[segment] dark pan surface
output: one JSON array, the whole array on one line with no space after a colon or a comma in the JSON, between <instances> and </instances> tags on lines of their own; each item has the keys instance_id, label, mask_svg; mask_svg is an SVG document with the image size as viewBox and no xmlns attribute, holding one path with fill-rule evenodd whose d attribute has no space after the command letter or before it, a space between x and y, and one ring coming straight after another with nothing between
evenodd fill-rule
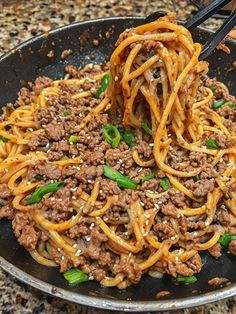
<instances>
[{"instance_id":1,"label":"dark pan surface","mask_svg":"<svg viewBox=\"0 0 236 314\"><path fill-rule=\"evenodd\" d=\"M88 282L76 287L68 287L58 269L42 266L33 261L31 257L23 248L19 246L12 232L10 222L3 220L0 224L0 266L21 280L37 288L65 299L90 306L128 311L143 311L166 310L195 306L225 298L236 294L236 257L224 253L220 259L216 260L212 258L207 254L203 254L203 261L204 265L201 273L197 275L198 280L195 284L188 286L177 286L171 283L170 277L165 275L163 279L154 279L146 275L139 284L122 291L115 288L104 288L94 282ZM23 44L0 59L0 106L15 100L19 89L29 81L33 81L38 75L47 75L55 79L64 77L64 68L66 64L74 64L78 66L88 63L103 63L110 55L113 50L115 42L118 36L125 28L141 24L144 18L110 18L78 23L57 29L49 33L35 38ZM231 54L227 55L220 51L216 51L210 58L210 75L217 78L227 84L233 94L236 94L236 79L235 70L227 71L231 66L236 55L236 45L230 41L228 45L231 50ZM229 278L231 283L224 287L212 288L206 282L216 276ZM198 28L194 35L196 40L203 42L209 38L210 33ZM168 290L172 293L160 301L155 298L156 293L162 290ZM62 62L60 58L61 54L64 49L73 49L73 54ZM91 44L93 39L100 39L100 47L95 47ZM49 58L47 55L50 50L54 50L55 58ZM105 34L109 30L111 35L107 40Z\"/></svg>"}]
</instances>

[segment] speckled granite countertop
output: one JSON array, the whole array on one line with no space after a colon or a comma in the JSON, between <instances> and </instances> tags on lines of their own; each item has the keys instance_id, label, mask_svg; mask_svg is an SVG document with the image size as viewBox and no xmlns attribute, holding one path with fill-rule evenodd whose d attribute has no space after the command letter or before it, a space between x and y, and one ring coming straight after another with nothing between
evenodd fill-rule
<instances>
[{"instance_id":1,"label":"speckled granite countertop","mask_svg":"<svg viewBox=\"0 0 236 314\"><path fill-rule=\"evenodd\" d=\"M187 0L164 0L160 1L142 0L62 0L0 0L0 54L2 54L15 46L21 42L31 37L55 27L77 21L92 18L115 15L146 15L158 9L167 10L173 10L177 13L177 17L184 20L196 8ZM93 314L109 313L109 311L104 311L77 305L45 294L20 282L4 272L0 269L0 314L10 314L19 313L26 314L30 313L37 314L57 314L61 313L70 314L80 313ZM223 301L193 309L176 311L170 313L179 314L217 314L236 313L236 297ZM211 19L204 25L214 30L223 22L219 19Z\"/></svg>"}]
</instances>

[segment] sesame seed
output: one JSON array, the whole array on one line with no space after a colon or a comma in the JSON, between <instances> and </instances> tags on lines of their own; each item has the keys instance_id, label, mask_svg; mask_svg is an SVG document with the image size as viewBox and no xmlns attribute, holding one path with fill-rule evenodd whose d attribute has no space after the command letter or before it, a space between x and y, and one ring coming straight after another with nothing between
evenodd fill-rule
<instances>
[{"instance_id":1,"label":"sesame seed","mask_svg":"<svg viewBox=\"0 0 236 314\"><path fill-rule=\"evenodd\" d=\"M54 180L50 180L50 183L54 183Z\"/></svg>"},{"instance_id":2,"label":"sesame seed","mask_svg":"<svg viewBox=\"0 0 236 314\"><path fill-rule=\"evenodd\" d=\"M73 247L76 248L77 246L77 244L74 244Z\"/></svg>"},{"instance_id":3,"label":"sesame seed","mask_svg":"<svg viewBox=\"0 0 236 314\"><path fill-rule=\"evenodd\" d=\"M82 250L78 249L75 254L75 256L80 256L81 252L81 251Z\"/></svg>"},{"instance_id":4,"label":"sesame seed","mask_svg":"<svg viewBox=\"0 0 236 314\"><path fill-rule=\"evenodd\" d=\"M76 196L72 196L72 199L75 200L76 200Z\"/></svg>"},{"instance_id":5,"label":"sesame seed","mask_svg":"<svg viewBox=\"0 0 236 314\"><path fill-rule=\"evenodd\" d=\"M156 209L159 209L159 205L155 203L154 206Z\"/></svg>"},{"instance_id":6,"label":"sesame seed","mask_svg":"<svg viewBox=\"0 0 236 314\"><path fill-rule=\"evenodd\" d=\"M144 203L142 202L140 202L141 206L144 206Z\"/></svg>"},{"instance_id":7,"label":"sesame seed","mask_svg":"<svg viewBox=\"0 0 236 314\"><path fill-rule=\"evenodd\" d=\"M197 232L193 232L193 235L196 236L197 236Z\"/></svg>"},{"instance_id":8,"label":"sesame seed","mask_svg":"<svg viewBox=\"0 0 236 314\"><path fill-rule=\"evenodd\" d=\"M62 250L59 248L56 249L60 252Z\"/></svg>"},{"instance_id":9,"label":"sesame seed","mask_svg":"<svg viewBox=\"0 0 236 314\"><path fill-rule=\"evenodd\" d=\"M32 183L29 181L28 180L27 185L30 185Z\"/></svg>"},{"instance_id":10,"label":"sesame seed","mask_svg":"<svg viewBox=\"0 0 236 314\"><path fill-rule=\"evenodd\" d=\"M50 198L52 202L53 201L55 200L55 197L52 197Z\"/></svg>"},{"instance_id":11,"label":"sesame seed","mask_svg":"<svg viewBox=\"0 0 236 314\"><path fill-rule=\"evenodd\" d=\"M76 219L76 216L72 216L71 219L74 220Z\"/></svg>"},{"instance_id":12,"label":"sesame seed","mask_svg":"<svg viewBox=\"0 0 236 314\"><path fill-rule=\"evenodd\" d=\"M8 173L6 172L10 171L8 169L4 169L4 172Z\"/></svg>"},{"instance_id":13,"label":"sesame seed","mask_svg":"<svg viewBox=\"0 0 236 314\"><path fill-rule=\"evenodd\" d=\"M175 259L175 261L179 261L179 257L176 256Z\"/></svg>"},{"instance_id":14,"label":"sesame seed","mask_svg":"<svg viewBox=\"0 0 236 314\"><path fill-rule=\"evenodd\" d=\"M149 146L152 146L150 147L154 146L154 143L150 143Z\"/></svg>"},{"instance_id":15,"label":"sesame seed","mask_svg":"<svg viewBox=\"0 0 236 314\"><path fill-rule=\"evenodd\" d=\"M173 236L169 239L174 240L177 238L174 236Z\"/></svg>"},{"instance_id":16,"label":"sesame seed","mask_svg":"<svg viewBox=\"0 0 236 314\"><path fill-rule=\"evenodd\" d=\"M149 223L148 219L145 223L147 226Z\"/></svg>"},{"instance_id":17,"label":"sesame seed","mask_svg":"<svg viewBox=\"0 0 236 314\"><path fill-rule=\"evenodd\" d=\"M162 201L159 201L157 202L159 205L163 203Z\"/></svg>"},{"instance_id":18,"label":"sesame seed","mask_svg":"<svg viewBox=\"0 0 236 314\"><path fill-rule=\"evenodd\" d=\"M60 202L63 200L60 198L57 200Z\"/></svg>"},{"instance_id":19,"label":"sesame seed","mask_svg":"<svg viewBox=\"0 0 236 314\"><path fill-rule=\"evenodd\" d=\"M209 222L206 221L205 224L205 226L209 226Z\"/></svg>"},{"instance_id":20,"label":"sesame seed","mask_svg":"<svg viewBox=\"0 0 236 314\"><path fill-rule=\"evenodd\" d=\"M140 173L143 169L144 168L140 168L139 170L138 168L138 173Z\"/></svg>"},{"instance_id":21,"label":"sesame seed","mask_svg":"<svg viewBox=\"0 0 236 314\"><path fill-rule=\"evenodd\" d=\"M61 260L64 261L65 257L63 256L61 256Z\"/></svg>"},{"instance_id":22,"label":"sesame seed","mask_svg":"<svg viewBox=\"0 0 236 314\"><path fill-rule=\"evenodd\" d=\"M77 189L77 187L69 189L73 192L75 192Z\"/></svg>"},{"instance_id":23,"label":"sesame seed","mask_svg":"<svg viewBox=\"0 0 236 314\"><path fill-rule=\"evenodd\" d=\"M150 190L147 190L147 192L153 194L154 192Z\"/></svg>"},{"instance_id":24,"label":"sesame seed","mask_svg":"<svg viewBox=\"0 0 236 314\"><path fill-rule=\"evenodd\" d=\"M89 280L94 280L94 276L89 276Z\"/></svg>"},{"instance_id":25,"label":"sesame seed","mask_svg":"<svg viewBox=\"0 0 236 314\"><path fill-rule=\"evenodd\" d=\"M90 241L91 239L91 237L86 237L86 241Z\"/></svg>"},{"instance_id":26,"label":"sesame seed","mask_svg":"<svg viewBox=\"0 0 236 314\"><path fill-rule=\"evenodd\" d=\"M92 183L92 180L87 180L88 183Z\"/></svg>"}]
</instances>

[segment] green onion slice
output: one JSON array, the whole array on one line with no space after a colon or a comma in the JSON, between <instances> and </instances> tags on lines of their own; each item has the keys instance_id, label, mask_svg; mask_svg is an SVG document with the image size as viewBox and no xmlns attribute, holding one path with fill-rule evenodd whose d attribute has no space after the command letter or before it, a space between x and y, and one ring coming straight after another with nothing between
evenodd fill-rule
<instances>
[{"instance_id":1,"label":"green onion slice","mask_svg":"<svg viewBox=\"0 0 236 314\"><path fill-rule=\"evenodd\" d=\"M39 181L44 179L45 178L41 175L36 175L35 178L36 180L40 180Z\"/></svg>"},{"instance_id":2,"label":"green onion slice","mask_svg":"<svg viewBox=\"0 0 236 314\"><path fill-rule=\"evenodd\" d=\"M216 91L217 88L218 87L214 85L209 87L213 92Z\"/></svg>"},{"instance_id":3,"label":"green onion slice","mask_svg":"<svg viewBox=\"0 0 236 314\"><path fill-rule=\"evenodd\" d=\"M72 144L76 144L78 141L78 137L75 135L71 135L69 138L69 143Z\"/></svg>"},{"instance_id":4,"label":"green onion slice","mask_svg":"<svg viewBox=\"0 0 236 314\"><path fill-rule=\"evenodd\" d=\"M156 174L152 173L148 175L142 178L141 179L142 184L143 183L152 179L156 176L154 175Z\"/></svg>"},{"instance_id":5,"label":"green onion slice","mask_svg":"<svg viewBox=\"0 0 236 314\"><path fill-rule=\"evenodd\" d=\"M108 73L104 75L101 81L101 84L95 95L97 99L98 98L99 98L101 94L105 91L109 84L111 79L109 74Z\"/></svg>"},{"instance_id":6,"label":"green onion slice","mask_svg":"<svg viewBox=\"0 0 236 314\"><path fill-rule=\"evenodd\" d=\"M215 139L208 139L206 142L206 146L209 148L219 148L219 147Z\"/></svg>"},{"instance_id":7,"label":"green onion slice","mask_svg":"<svg viewBox=\"0 0 236 314\"><path fill-rule=\"evenodd\" d=\"M0 140L4 142L5 143L6 143L10 140L4 137L5 136L0 135Z\"/></svg>"},{"instance_id":8,"label":"green onion slice","mask_svg":"<svg viewBox=\"0 0 236 314\"><path fill-rule=\"evenodd\" d=\"M135 136L133 132L130 130L126 130L123 134L123 139L125 142L129 147L134 147L136 144L134 140Z\"/></svg>"},{"instance_id":9,"label":"green onion slice","mask_svg":"<svg viewBox=\"0 0 236 314\"><path fill-rule=\"evenodd\" d=\"M196 182L200 180L200 176L198 175L197 175L193 177L194 182Z\"/></svg>"},{"instance_id":10,"label":"green onion slice","mask_svg":"<svg viewBox=\"0 0 236 314\"><path fill-rule=\"evenodd\" d=\"M141 126L145 132L151 135L152 135L152 129L148 126L146 122L141 122Z\"/></svg>"},{"instance_id":11,"label":"green onion slice","mask_svg":"<svg viewBox=\"0 0 236 314\"><path fill-rule=\"evenodd\" d=\"M69 111L64 111L63 114L65 116L67 116L71 114L71 112Z\"/></svg>"},{"instance_id":12,"label":"green onion slice","mask_svg":"<svg viewBox=\"0 0 236 314\"><path fill-rule=\"evenodd\" d=\"M139 185L134 181L130 179L125 177L126 178L117 178L116 183L117 181L117 185L121 188L133 189L133 190L137 189L137 185Z\"/></svg>"},{"instance_id":13,"label":"green onion slice","mask_svg":"<svg viewBox=\"0 0 236 314\"><path fill-rule=\"evenodd\" d=\"M48 184L37 189L36 189L30 197L31 198L27 199L26 204L29 205L37 203L39 203L46 194L58 191L59 189L65 185L65 183L61 181L57 182L56 182Z\"/></svg>"},{"instance_id":14,"label":"green onion slice","mask_svg":"<svg viewBox=\"0 0 236 314\"><path fill-rule=\"evenodd\" d=\"M119 131L115 126L111 125L106 125L108 126L103 126L103 133L102 133L105 140L110 144L111 144L112 148L114 148L118 147L119 144L121 139L121 136ZM114 134L114 138L113 136Z\"/></svg>"},{"instance_id":15,"label":"green onion slice","mask_svg":"<svg viewBox=\"0 0 236 314\"><path fill-rule=\"evenodd\" d=\"M226 100L218 100L220 101L216 101L212 106L213 109L216 110L222 107L226 102Z\"/></svg>"},{"instance_id":16,"label":"green onion slice","mask_svg":"<svg viewBox=\"0 0 236 314\"><path fill-rule=\"evenodd\" d=\"M232 102L231 102L227 105L232 109L236 108L235 107L234 103Z\"/></svg>"},{"instance_id":17,"label":"green onion slice","mask_svg":"<svg viewBox=\"0 0 236 314\"><path fill-rule=\"evenodd\" d=\"M179 283L191 284L196 282L197 280L198 279L194 276L185 276L177 275L177 277L175 279L176 282Z\"/></svg>"},{"instance_id":18,"label":"green onion slice","mask_svg":"<svg viewBox=\"0 0 236 314\"><path fill-rule=\"evenodd\" d=\"M122 188L136 189L138 184L133 180L120 173L120 172L106 165L103 165L104 175L105 176L110 179L117 182L117 185Z\"/></svg>"},{"instance_id":19,"label":"green onion slice","mask_svg":"<svg viewBox=\"0 0 236 314\"><path fill-rule=\"evenodd\" d=\"M168 178L167 177L159 179L159 181L161 185L164 190L165 191L169 190L171 188L171 184Z\"/></svg>"},{"instance_id":20,"label":"green onion slice","mask_svg":"<svg viewBox=\"0 0 236 314\"><path fill-rule=\"evenodd\" d=\"M75 286L83 282L85 282L89 280L89 276L81 271L82 270L76 269L70 269L63 274L63 275L66 280L67 280L69 285L71 286Z\"/></svg>"},{"instance_id":21,"label":"green onion slice","mask_svg":"<svg viewBox=\"0 0 236 314\"><path fill-rule=\"evenodd\" d=\"M219 242L220 244L227 247L228 246L230 241L235 240L236 240L236 235L233 235L226 233L224 235L220 237Z\"/></svg>"}]
</instances>

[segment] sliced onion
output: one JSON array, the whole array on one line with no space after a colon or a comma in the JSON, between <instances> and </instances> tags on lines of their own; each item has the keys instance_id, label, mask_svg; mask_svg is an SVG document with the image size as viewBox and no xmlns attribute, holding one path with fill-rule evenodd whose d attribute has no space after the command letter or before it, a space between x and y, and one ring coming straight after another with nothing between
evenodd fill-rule
<instances>
[{"instance_id":1,"label":"sliced onion","mask_svg":"<svg viewBox=\"0 0 236 314\"><path fill-rule=\"evenodd\" d=\"M154 278L162 278L163 277L163 273L156 271L150 270L148 273L148 275Z\"/></svg>"}]
</instances>

